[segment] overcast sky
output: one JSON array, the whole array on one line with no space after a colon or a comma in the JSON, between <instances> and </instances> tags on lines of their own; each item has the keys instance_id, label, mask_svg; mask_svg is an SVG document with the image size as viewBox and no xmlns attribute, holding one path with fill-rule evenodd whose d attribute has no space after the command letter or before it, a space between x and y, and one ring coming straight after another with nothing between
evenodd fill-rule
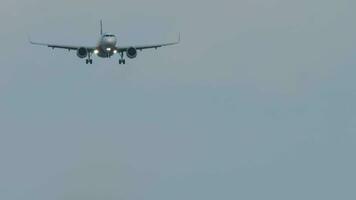
<instances>
[{"instance_id":1,"label":"overcast sky","mask_svg":"<svg viewBox=\"0 0 356 200\"><path fill-rule=\"evenodd\" d=\"M233 0L209 1L167 0L139 1L89 0L85 1L3 0L0 7L0 199L13 200L193 200L241 199L256 200L265 199L278 200L323 199L356 199L356 135L356 1L346 0ZM118 35L119 44L128 45L174 41L181 31L182 43L177 46L139 52L137 59L127 61L128 65L118 65L118 58L108 60L94 58L94 65L87 65L72 52L28 45L27 36L37 41L71 44L94 45L98 39L100 18L104 20L104 30Z\"/></svg>"}]
</instances>

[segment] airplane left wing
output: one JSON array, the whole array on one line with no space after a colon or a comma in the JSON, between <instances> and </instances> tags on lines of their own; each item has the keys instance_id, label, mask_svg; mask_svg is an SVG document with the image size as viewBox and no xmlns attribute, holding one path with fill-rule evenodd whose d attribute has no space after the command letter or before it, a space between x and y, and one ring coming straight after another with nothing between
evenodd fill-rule
<instances>
[{"instance_id":1,"label":"airplane left wing","mask_svg":"<svg viewBox=\"0 0 356 200\"><path fill-rule=\"evenodd\" d=\"M178 39L176 42L165 43L159 44L145 45L141 45L125 47L119 47L116 49L120 52L124 52L128 50L129 48L133 47L138 50L141 50L154 48L156 49L160 47L175 45L180 43L180 33Z\"/></svg>"}]
</instances>

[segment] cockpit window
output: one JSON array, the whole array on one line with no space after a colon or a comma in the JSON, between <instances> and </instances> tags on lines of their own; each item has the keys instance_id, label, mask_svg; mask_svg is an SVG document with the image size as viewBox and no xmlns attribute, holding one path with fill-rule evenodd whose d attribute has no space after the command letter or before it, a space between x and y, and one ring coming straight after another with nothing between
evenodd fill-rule
<instances>
[{"instance_id":1,"label":"cockpit window","mask_svg":"<svg viewBox=\"0 0 356 200\"><path fill-rule=\"evenodd\" d=\"M116 37L113 35L104 35L104 37Z\"/></svg>"}]
</instances>

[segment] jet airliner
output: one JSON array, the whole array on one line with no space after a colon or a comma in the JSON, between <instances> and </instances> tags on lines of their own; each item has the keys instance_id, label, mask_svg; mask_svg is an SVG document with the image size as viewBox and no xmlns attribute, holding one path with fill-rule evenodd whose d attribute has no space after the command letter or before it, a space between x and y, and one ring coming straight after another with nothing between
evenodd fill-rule
<instances>
[{"instance_id":1,"label":"jet airliner","mask_svg":"<svg viewBox=\"0 0 356 200\"><path fill-rule=\"evenodd\" d=\"M45 46L49 47L53 49L57 48L62 49L72 50L76 51L77 56L82 59L86 58L86 64L93 64L92 55L94 54L102 58L111 58L115 54L120 54L119 64L125 64L124 53L126 53L126 56L131 59L136 58L137 54L137 50L151 49L152 48L156 49L160 47L174 45L180 43L180 33L178 40L174 42L157 44L148 45L126 46L122 46L118 45L118 40L117 36L111 33L103 33L103 25L101 19L100 24L100 37L98 42L96 46L88 47L90 46L77 46L54 44L34 42L30 39L30 43L34 45L38 45Z\"/></svg>"}]
</instances>

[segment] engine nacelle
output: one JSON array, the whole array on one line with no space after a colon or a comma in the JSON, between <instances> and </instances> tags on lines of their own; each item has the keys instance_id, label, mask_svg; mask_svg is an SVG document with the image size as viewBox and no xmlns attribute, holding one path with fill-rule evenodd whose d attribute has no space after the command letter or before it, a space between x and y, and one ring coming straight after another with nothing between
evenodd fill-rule
<instances>
[{"instance_id":1,"label":"engine nacelle","mask_svg":"<svg viewBox=\"0 0 356 200\"><path fill-rule=\"evenodd\" d=\"M129 47L126 52L127 57L131 59L135 58L137 55L137 50L133 47Z\"/></svg>"},{"instance_id":2,"label":"engine nacelle","mask_svg":"<svg viewBox=\"0 0 356 200\"><path fill-rule=\"evenodd\" d=\"M86 48L82 47L80 47L77 51L77 56L82 59L86 57L87 57L88 53L88 50Z\"/></svg>"}]
</instances>

